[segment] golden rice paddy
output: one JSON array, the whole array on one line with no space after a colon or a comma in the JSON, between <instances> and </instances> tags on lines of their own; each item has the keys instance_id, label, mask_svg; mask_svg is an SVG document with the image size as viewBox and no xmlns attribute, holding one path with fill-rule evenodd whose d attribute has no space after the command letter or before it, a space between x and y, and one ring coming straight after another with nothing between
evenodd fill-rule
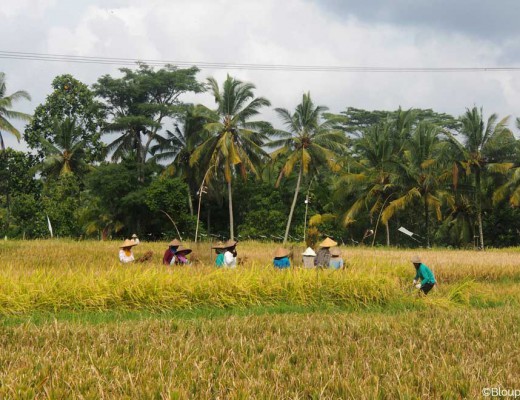
<instances>
[{"instance_id":1,"label":"golden rice paddy","mask_svg":"<svg viewBox=\"0 0 520 400\"><path fill-rule=\"evenodd\" d=\"M277 398L367 398L479 398L484 388L520 389L520 368L517 363L520 319L520 253L516 248L481 252L433 249L417 251L343 247L344 270L306 270L300 267L301 246L293 246L292 269L276 272L271 265L275 244L248 242L237 245L242 263L234 270L214 268L210 245L185 243L194 249L191 266L163 266L161 262L166 243L141 243L135 250L136 256L153 251L152 261L121 266L117 257L119 242L79 242L59 240L23 242L0 241L0 398ZM435 273L439 285L425 298L410 288L414 273L410 258L417 253Z\"/></svg>"}]
</instances>

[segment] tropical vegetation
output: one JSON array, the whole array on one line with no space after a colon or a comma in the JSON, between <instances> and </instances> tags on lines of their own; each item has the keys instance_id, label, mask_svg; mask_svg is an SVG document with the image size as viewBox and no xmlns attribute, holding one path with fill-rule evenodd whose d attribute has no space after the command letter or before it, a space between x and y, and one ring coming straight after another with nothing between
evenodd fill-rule
<instances>
[{"instance_id":1,"label":"tropical vegetation","mask_svg":"<svg viewBox=\"0 0 520 400\"><path fill-rule=\"evenodd\" d=\"M520 143L508 118L474 106L459 117L427 109L365 110L350 107L333 114L324 105L317 105L307 91L293 110L275 106L269 122L263 116L272 104L252 84L229 75L220 83L214 78L198 81L198 69L167 66L157 69L140 63L136 68L122 68L119 75L103 75L91 87L69 74L57 76L45 101L36 107L33 116L12 109L17 100L30 99L28 92L19 89L8 96L5 74L0 74L0 139L5 132L25 141L28 151L5 149L3 138L0 153L0 236L34 238L47 237L49 219L57 237L123 238L135 233L153 240L177 235L200 239L274 240L284 242L308 240L308 245L327 235L344 244L416 246L497 247L517 245L520 241ZM215 100L214 107L192 101L205 91ZM414 233L411 237L397 231L402 228ZM18 128L19 120L28 122L24 129Z\"/></svg>"}]
</instances>

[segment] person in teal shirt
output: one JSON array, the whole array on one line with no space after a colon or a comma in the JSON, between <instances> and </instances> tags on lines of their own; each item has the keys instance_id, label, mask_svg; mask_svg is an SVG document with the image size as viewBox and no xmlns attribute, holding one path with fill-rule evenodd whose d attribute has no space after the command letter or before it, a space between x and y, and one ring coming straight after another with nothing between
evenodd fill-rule
<instances>
[{"instance_id":1,"label":"person in teal shirt","mask_svg":"<svg viewBox=\"0 0 520 400\"><path fill-rule=\"evenodd\" d=\"M422 262L419 256L414 256L411 260L416 270L416 275L414 279L413 284L425 294L425 295L435 286L436 282L433 272L424 264Z\"/></svg>"},{"instance_id":2,"label":"person in teal shirt","mask_svg":"<svg viewBox=\"0 0 520 400\"><path fill-rule=\"evenodd\" d=\"M288 268L290 267L289 252L288 250L282 248L278 248L275 252L274 257L273 264L275 268L282 269Z\"/></svg>"},{"instance_id":3,"label":"person in teal shirt","mask_svg":"<svg viewBox=\"0 0 520 400\"><path fill-rule=\"evenodd\" d=\"M212 247L216 253L215 266L219 268L224 266L225 261L224 258L224 252L223 243L220 242L213 246Z\"/></svg>"}]
</instances>

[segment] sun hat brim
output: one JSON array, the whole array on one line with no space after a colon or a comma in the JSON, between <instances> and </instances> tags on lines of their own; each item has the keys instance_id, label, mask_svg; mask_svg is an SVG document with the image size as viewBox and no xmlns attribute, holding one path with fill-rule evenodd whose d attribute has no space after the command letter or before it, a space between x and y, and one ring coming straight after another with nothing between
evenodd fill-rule
<instances>
[{"instance_id":1,"label":"sun hat brim","mask_svg":"<svg viewBox=\"0 0 520 400\"><path fill-rule=\"evenodd\" d=\"M422 262L420 257L416 255L412 257L411 262L414 264L420 264Z\"/></svg>"},{"instance_id":2,"label":"sun hat brim","mask_svg":"<svg viewBox=\"0 0 520 400\"><path fill-rule=\"evenodd\" d=\"M231 248L236 246L238 242L234 240L229 240L223 244L223 248Z\"/></svg>"},{"instance_id":3,"label":"sun hat brim","mask_svg":"<svg viewBox=\"0 0 520 400\"><path fill-rule=\"evenodd\" d=\"M138 244L133 241L134 240L125 239L125 240L122 245L119 246L119 248L123 248L136 246Z\"/></svg>"},{"instance_id":4,"label":"sun hat brim","mask_svg":"<svg viewBox=\"0 0 520 400\"><path fill-rule=\"evenodd\" d=\"M330 251L331 256L333 257L337 257L341 256L341 250L338 248L332 248Z\"/></svg>"},{"instance_id":5,"label":"sun hat brim","mask_svg":"<svg viewBox=\"0 0 520 400\"><path fill-rule=\"evenodd\" d=\"M277 258L285 257L289 255L289 251L286 249L282 248L277 248L274 254L274 257Z\"/></svg>"},{"instance_id":6,"label":"sun hat brim","mask_svg":"<svg viewBox=\"0 0 520 400\"><path fill-rule=\"evenodd\" d=\"M301 254L304 256L315 256L317 255L311 247L309 247Z\"/></svg>"},{"instance_id":7,"label":"sun hat brim","mask_svg":"<svg viewBox=\"0 0 520 400\"><path fill-rule=\"evenodd\" d=\"M193 251L191 249L183 247L184 246L179 246L179 247L176 251L176 253L182 253L189 254Z\"/></svg>"},{"instance_id":8,"label":"sun hat brim","mask_svg":"<svg viewBox=\"0 0 520 400\"><path fill-rule=\"evenodd\" d=\"M331 239L327 237L320 245L320 247L333 247L337 246L338 243Z\"/></svg>"}]
</instances>

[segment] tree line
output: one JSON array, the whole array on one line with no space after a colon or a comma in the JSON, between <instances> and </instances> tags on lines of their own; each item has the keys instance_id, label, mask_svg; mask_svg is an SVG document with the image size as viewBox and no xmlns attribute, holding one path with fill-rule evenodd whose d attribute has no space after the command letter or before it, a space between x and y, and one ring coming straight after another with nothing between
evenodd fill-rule
<instances>
[{"instance_id":1,"label":"tree line","mask_svg":"<svg viewBox=\"0 0 520 400\"><path fill-rule=\"evenodd\" d=\"M48 237L48 220L57 236L68 237L127 237L134 232L151 240L180 236L199 239L221 237L314 242L326 234L348 244L374 244L408 246L517 246L520 234L520 145L510 128L510 118L492 114L486 118L482 109L474 106L458 117L428 109L364 110L348 107L337 115L314 103L310 93L304 93L294 111L276 107L277 122L262 121L262 111L272 106L269 100L256 94L255 85L229 76L221 83L211 77L202 82L197 79L198 69L167 66L157 70L140 63L135 69L123 68L119 76L103 75L90 87L69 74L57 76L45 101L30 116L14 110L16 102L31 99L26 90L7 94L5 74L0 74L0 235L17 238ZM183 102L184 95L209 92L215 100L215 107ZM5 148L2 134L11 134L28 145L30 153ZM13 119L27 122L23 133L14 128ZM416 234L411 238L396 231L402 225Z\"/></svg>"}]
</instances>

